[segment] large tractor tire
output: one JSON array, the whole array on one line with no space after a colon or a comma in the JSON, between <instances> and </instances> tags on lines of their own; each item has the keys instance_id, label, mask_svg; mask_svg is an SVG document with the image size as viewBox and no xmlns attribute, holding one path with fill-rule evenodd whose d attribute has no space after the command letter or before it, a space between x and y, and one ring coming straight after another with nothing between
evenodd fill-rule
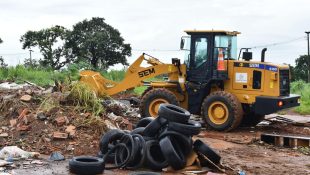
<instances>
[{"instance_id":1,"label":"large tractor tire","mask_svg":"<svg viewBox=\"0 0 310 175\"><path fill-rule=\"evenodd\" d=\"M247 127L251 127L255 126L259 123L264 119L265 115L262 115L256 114L252 112L251 113L245 114L243 116L242 123L241 121L241 126Z\"/></svg>"},{"instance_id":2,"label":"large tractor tire","mask_svg":"<svg viewBox=\"0 0 310 175\"><path fill-rule=\"evenodd\" d=\"M209 128L220 131L229 131L238 127L240 124L242 120L243 116L243 111L242 106L240 102L235 95L232 94L228 92L222 91L217 91L212 93L204 99L203 104L202 102L201 112L204 119L208 128Z\"/></svg>"},{"instance_id":3,"label":"large tractor tire","mask_svg":"<svg viewBox=\"0 0 310 175\"><path fill-rule=\"evenodd\" d=\"M176 96L170 91L166 89L162 88L156 88L151 90L150 90L142 97L140 105L140 111L141 117L157 117L158 111L160 104L165 103L173 104L179 106L179 103Z\"/></svg>"},{"instance_id":4,"label":"large tractor tire","mask_svg":"<svg viewBox=\"0 0 310 175\"><path fill-rule=\"evenodd\" d=\"M144 95L148 92L154 88L150 87L147 87L141 95L140 97L143 98Z\"/></svg>"}]
</instances>

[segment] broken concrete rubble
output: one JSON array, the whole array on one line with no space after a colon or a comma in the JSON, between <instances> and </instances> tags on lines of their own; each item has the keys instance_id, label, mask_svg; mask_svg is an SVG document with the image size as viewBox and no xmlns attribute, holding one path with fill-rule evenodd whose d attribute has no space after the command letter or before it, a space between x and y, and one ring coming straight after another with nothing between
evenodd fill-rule
<instances>
[{"instance_id":1,"label":"broken concrete rubble","mask_svg":"<svg viewBox=\"0 0 310 175\"><path fill-rule=\"evenodd\" d=\"M12 127L16 126L17 122L17 119L13 119L11 120L10 121L10 126Z\"/></svg>"},{"instance_id":2,"label":"broken concrete rubble","mask_svg":"<svg viewBox=\"0 0 310 175\"><path fill-rule=\"evenodd\" d=\"M20 125L17 127L17 131L28 131L32 128L28 125Z\"/></svg>"},{"instance_id":3,"label":"broken concrete rubble","mask_svg":"<svg viewBox=\"0 0 310 175\"><path fill-rule=\"evenodd\" d=\"M66 127L65 132L69 134L70 137L74 137L75 136L76 128L75 126L71 125L70 125Z\"/></svg>"},{"instance_id":4,"label":"broken concrete rubble","mask_svg":"<svg viewBox=\"0 0 310 175\"><path fill-rule=\"evenodd\" d=\"M61 117L58 117L55 119L57 126L63 126L66 122L66 120L64 116L59 116Z\"/></svg>"},{"instance_id":5,"label":"broken concrete rubble","mask_svg":"<svg viewBox=\"0 0 310 175\"><path fill-rule=\"evenodd\" d=\"M59 152L54 152L50 155L49 160L58 161L65 160L65 157Z\"/></svg>"},{"instance_id":6,"label":"broken concrete rubble","mask_svg":"<svg viewBox=\"0 0 310 175\"><path fill-rule=\"evenodd\" d=\"M20 100L26 102L28 102L33 98L29 95L23 95L20 99Z\"/></svg>"},{"instance_id":7,"label":"broken concrete rubble","mask_svg":"<svg viewBox=\"0 0 310 175\"><path fill-rule=\"evenodd\" d=\"M1 133L0 135L0 139L2 137L8 137L9 136L8 133Z\"/></svg>"},{"instance_id":8,"label":"broken concrete rubble","mask_svg":"<svg viewBox=\"0 0 310 175\"><path fill-rule=\"evenodd\" d=\"M68 138L68 134L67 133L59 132L54 132L53 134L53 138L56 139L67 139Z\"/></svg>"}]
</instances>

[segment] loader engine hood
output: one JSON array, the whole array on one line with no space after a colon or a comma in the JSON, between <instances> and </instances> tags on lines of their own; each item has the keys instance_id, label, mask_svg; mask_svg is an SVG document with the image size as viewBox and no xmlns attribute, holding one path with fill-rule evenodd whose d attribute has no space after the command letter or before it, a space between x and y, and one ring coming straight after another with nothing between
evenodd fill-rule
<instances>
[{"instance_id":1,"label":"loader engine hood","mask_svg":"<svg viewBox=\"0 0 310 175\"><path fill-rule=\"evenodd\" d=\"M285 96L289 95L290 91L290 74L288 65L284 65L274 64L266 62L242 61L233 61L233 79L234 77L233 89L240 90L262 92L271 96Z\"/></svg>"}]
</instances>

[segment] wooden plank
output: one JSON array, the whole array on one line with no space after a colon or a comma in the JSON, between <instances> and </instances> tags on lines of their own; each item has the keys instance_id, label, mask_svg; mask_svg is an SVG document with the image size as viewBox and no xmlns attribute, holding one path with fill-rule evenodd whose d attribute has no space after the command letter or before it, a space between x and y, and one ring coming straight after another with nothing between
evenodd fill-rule
<instances>
[{"instance_id":1,"label":"wooden plank","mask_svg":"<svg viewBox=\"0 0 310 175\"><path fill-rule=\"evenodd\" d=\"M271 134L263 133L265 134L261 134L261 141L263 141L266 143L270 144L274 144L275 146L279 146L290 147L295 149L299 146L308 147L310 147L310 137L303 136L285 135L275 134Z\"/></svg>"}]
</instances>

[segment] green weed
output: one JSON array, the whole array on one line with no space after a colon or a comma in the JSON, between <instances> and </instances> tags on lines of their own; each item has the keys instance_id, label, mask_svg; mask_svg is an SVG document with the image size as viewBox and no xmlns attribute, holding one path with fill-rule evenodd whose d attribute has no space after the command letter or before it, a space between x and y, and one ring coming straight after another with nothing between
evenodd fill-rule
<instances>
[{"instance_id":1,"label":"green weed","mask_svg":"<svg viewBox=\"0 0 310 175\"><path fill-rule=\"evenodd\" d=\"M92 111L93 116L97 116L103 112L104 110L103 106L101 104L100 100L92 90L89 86L83 83L78 82L74 84L73 83L72 88L68 97L68 100L73 102L77 107L85 111Z\"/></svg>"},{"instance_id":2,"label":"green weed","mask_svg":"<svg viewBox=\"0 0 310 175\"><path fill-rule=\"evenodd\" d=\"M310 83L306 83L302 81L297 81L292 83L291 84L291 91L292 93L301 95L301 102L300 106L295 108L295 111L301 114L307 115L305 114L310 114Z\"/></svg>"}]
</instances>

